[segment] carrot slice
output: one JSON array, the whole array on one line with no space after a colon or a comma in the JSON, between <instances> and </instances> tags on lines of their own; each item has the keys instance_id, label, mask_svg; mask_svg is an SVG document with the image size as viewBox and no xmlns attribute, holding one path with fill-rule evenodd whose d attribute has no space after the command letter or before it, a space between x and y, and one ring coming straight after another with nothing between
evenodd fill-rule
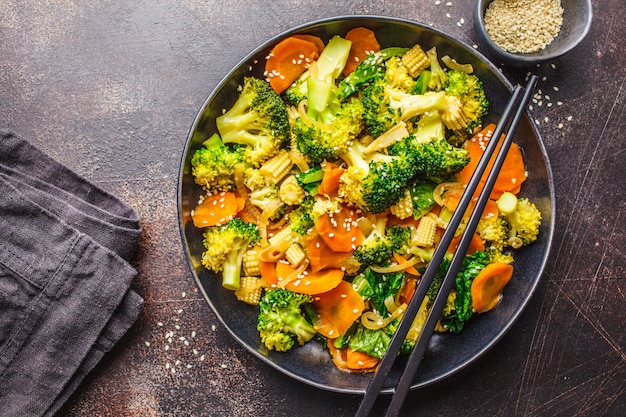
<instances>
[{"instance_id":1,"label":"carrot slice","mask_svg":"<svg viewBox=\"0 0 626 417\"><path fill-rule=\"evenodd\" d=\"M352 256L351 252L335 252L317 235L307 241L306 247L311 269L314 272L327 268L341 268L344 262Z\"/></svg>"},{"instance_id":2,"label":"carrot slice","mask_svg":"<svg viewBox=\"0 0 626 417\"><path fill-rule=\"evenodd\" d=\"M378 365L380 359L377 358L360 351L356 351L350 348L347 348L346 355L346 364L349 369L356 370L367 370L373 368Z\"/></svg>"},{"instance_id":3,"label":"carrot slice","mask_svg":"<svg viewBox=\"0 0 626 417\"><path fill-rule=\"evenodd\" d=\"M490 310L498 304L501 298L500 293L510 280L514 269L512 265L504 263L491 263L481 270L472 283L471 288L472 306L479 314Z\"/></svg>"},{"instance_id":4,"label":"carrot slice","mask_svg":"<svg viewBox=\"0 0 626 417\"><path fill-rule=\"evenodd\" d=\"M333 251L340 252L352 252L356 247L362 243L363 239L363 233L361 229L356 226L357 213L352 208L344 207L339 212L327 213L319 217L315 224L315 229L322 239Z\"/></svg>"},{"instance_id":5,"label":"carrot slice","mask_svg":"<svg viewBox=\"0 0 626 417\"><path fill-rule=\"evenodd\" d=\"M315 44L318 50L318 54L321 53L325 46L323 40L319 37L313 35L307 34L295 34L297 35L292 35L293 37L311 42Z\"/></svg>"},{"instance_id":6,"label":"carrot slice","mask_svg":"<svg viewBox=\"0 0 626 417\"><path fill-rule=\"evenodd\" d=\"M373 31L364 27L357 27L352 29L346 34L345 39L346 39L352 42L350 53L346 64L343 70L343 74L347 75L354 71L359 63L370 54L374 52L378 52L380 49L380 45Z\"/></svg>"},{"instance_id":7,"label":"carrot slice","mask_svg":"<svg viewBox=\"0 0 626 417\"><path fill-rule=\"evenodd\" d=\"M222 192L208 196L199 204L191 215L194 225L199 228L214 226L225 223L235 217L241 209L238 199L234 192Z\"/></svg>"},{"instance_id":8,"label":"carrot slice","mask_svg":"<svg viewBox=\"0 0 626 417\"><path fill-rule=\"evenodd\" d=\"M278 283L278 276L276 270L276 262L267 262L259 261L259 267L262 279L269 285L274 285Z\"/></svg>"},{"instance_id":9,"label":"carrot slice","mask_svg":"<svg viewBox=\"0 0 626 417\"><path fill-rule=\"evenodd\" d=\"M407 261L403 256L399 254L394 252L393 254L394 258L399 265L401 265L407 263ZM404 270L410 274L417 276L421 275L413 265L408 265Z\"/></svg>"},{"instance_id":10,"label":"carrot slice","mask_svg":"<svg viewBox=\"0 0 626 417\"><path fill-rule=\"evenodd\" d=\"M342 280L335 288L329 291L315 295L313 305L318 314L318 319L314 325L315 328L320 334L329 338L335 338L344 334L361 314L365 308L365 304L363 299L354 289L350 283Z\"/></svg>"},{"instance_id":11,"label":"carrot slice","mask_svg":"<svg viewBox=\"0 0 626 417\"><path fill-rule=\"evenodd\" d=\"M467 255L480 251L484 251L485 249L484 243L481 237L476 233L474 233L471 240L467 250ZM448 252L455 253L458 248L462 235L454 237L451 242L448 248Z\"/></svg>"},{"instance_id":12,"label":"carrot slice","mask_svg":"<svg viewBox=\"0 0 626 417\"><path fill-rule=\"evenodd\" d=\"M331 196L335 194L339 187L340 183L340 177L345 172L343 168L333 163L327 162L321 164L324 174L321 182L317 189L318 194Z\"/></svg>"},{"instance_id":13,"label":"carrot slice","mask_svg":"<svg viewBox=\"0 0 626 417\"><path fill-rule=\"evenodd\" d=\"M522 154L520 149L516 143L512 143L489 198L496 200L505 192L519 191L520 186L526 179L526 172ZM457 179L467 184L476 168L486 146L495 130L495 124L489 124L464 144L465 149L469 152L470 162L457 175ZM497 153L501 146L504 134L500 139L494 155L489 162L487 169L482 178L478 188L476 191L476 196L480 193L493 164Z\"/></svg>"},{"instance_id":14,"label":"carrot slice","mask_svg":"<svg viewBox=\"0 0 626 417\"><path fill-rule=\"evenodd\" d=\"M499 214L499 209L496 201L489 199L491 200L488 200L484 209L481 217L484 219L488 219L493 217L497 217Z\"/></svg>"},{"instance_id":15,"label":"carrot slice","mask_svg":"<svg viewBox=\"0 0 626 417\"><path fill-rule=\"evenodd\" d=\"M338 268L326 268L326 269L314 272L308 269L301 274L295 279L286 284L284 287L298 293L313 295L329 291L336 287L343 279L344 275L344 271ZM297 270L287 263L279 262L276 265L276 272L278 279L278 283L288 277Z\"/></svg>"},{"instance_id":16,"label":"carrot slice","mask_svg":"<svg viewBox=\"0 0 626 417\"><path fill-rule=\"evenodd\" d=\"M294 37L288 37L279 42L271 51L266 62L265 70L270 84L276 93L280 94L285 90L307 69L311 62L315 61L319 56L318 48L314 42Z\"/></svg>"},{"instance_id":17,"label":"carrot slice","mask_svg":"<svg viewBox=\"0 0 626 417\"><path fill-rule=\"evenodd\" d=\"M499 215L499 210L496 201L489 199L486 204L481 216L483 218L490 218ZM452 212L456 210L460 201L461 195L454 193L447 197L445 203L445 207ZM473 199L468 207L466 214L469 218L469 215L472 211L474 206L477 201L476 199Z\"/></svg>"}]
</instances>

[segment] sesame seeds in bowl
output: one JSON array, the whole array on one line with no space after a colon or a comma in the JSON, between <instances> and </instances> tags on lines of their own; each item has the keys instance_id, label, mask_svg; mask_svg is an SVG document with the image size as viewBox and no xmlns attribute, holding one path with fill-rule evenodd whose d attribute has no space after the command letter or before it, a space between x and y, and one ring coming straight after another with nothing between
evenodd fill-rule
<instances>
[{"instance_id":1,"label":"sesame seeds in bowl","mask_svg":"<svg viewBox=\"0 0 626 417\"><path fill-rule=\"evenodd\" d=\"M592 18L592 8L590 0L479 0L474 11L474 28L479 45L496 63L517 67L530 66L553 59L568 52L582 41L590 29Z\"/></svg>"}]
</instances>

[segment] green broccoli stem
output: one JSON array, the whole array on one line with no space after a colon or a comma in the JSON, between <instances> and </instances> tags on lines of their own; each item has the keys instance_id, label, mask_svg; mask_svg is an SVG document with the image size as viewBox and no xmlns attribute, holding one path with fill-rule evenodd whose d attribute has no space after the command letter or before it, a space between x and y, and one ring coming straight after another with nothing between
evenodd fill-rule
<instances>
[{"instance_id":1,"label":"green broccoli stem","mask_svg":"<svg viewBox=\"0 0 626 417\"><path fill-rule=\"evenodd\" d=\"M223 266L222 286L228 290L237 291L240 287L240 279L242 266L242 262L245 251L245 248L242 249L229 251Z\"/></svg>"},{"instance_id":2,"label":"green broccoli stem","mask_svg":"<svg viewBox=\"0 0 626 417\"><path fill-rule=\"evenodd\" d=\"M357 142L353 142L349 148L347 153L341 156L344 161L350 166L360 170L365 178L369 172L369 163L366 159L364 154L365 146Z\"/></svg>"},{"instance_id":3,"label":"green broccoli stem","mask_svg":"<svg viewBox=\"0 0 626 417\"><path fill-rule=\"evenodd\" d=\"M296 312L289 312L283 319L284 325L283 330L296 335L299 344L301 345L307 342L313 338L317 333L313 326L307 322L305 318L300 314Z\"/></svg>"},{"instance_id":4,"label":"green broccoli stem","mask_svg":"<svg viewBox=\"0 0 626 417\"><path fill-rule=\"evenodd\" d=\"M326 123L330 123L337 112L341 109L341 105L337 97L335 85L312 78L307 81L308 87L308 105L307 114L314 120Z\"/></svg>"}]
</instances>

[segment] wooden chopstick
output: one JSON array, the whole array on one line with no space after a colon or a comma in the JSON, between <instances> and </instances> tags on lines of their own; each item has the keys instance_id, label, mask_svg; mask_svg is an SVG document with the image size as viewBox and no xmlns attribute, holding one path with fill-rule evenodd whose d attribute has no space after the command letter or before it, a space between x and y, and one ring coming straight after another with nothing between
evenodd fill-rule
<instances>
[{"instance_id":1,"label":"wooden chopstick","mask_svg":"<svg viewBox=\"0 0 626 417\"><path fill-rule=\"evenodd\" d=\"M518 125L531 97L538 78L532 75L527 84L523 98L518 104L519 98L523 90L521 86L516 86L491 138L499 138L506 129L513 113L513 119L495 161L463 236L426 321L425 325L396 388L386 416L396 416L399 412L434 330L435 325L441 314L448 294L451 290L477 224L511 143ZM419 308L459 225L471 201L499 141L490 140L436 250L422 277L386 352L368 387L355 417L368 416L388 375Z\"/></svg>"}]
</instances>

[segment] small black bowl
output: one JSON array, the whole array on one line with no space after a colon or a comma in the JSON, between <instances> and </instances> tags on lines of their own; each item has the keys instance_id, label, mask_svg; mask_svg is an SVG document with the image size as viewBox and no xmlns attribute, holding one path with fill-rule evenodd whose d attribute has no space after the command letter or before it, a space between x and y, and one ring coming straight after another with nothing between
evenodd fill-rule
<instances>
[{"instance_id":1,"label":"small black bowl","mask_svg":"<svg viewBox=\"0 0 626 417\"><path fill-rule=\"evenodd\" d=\"M542 50L532 53L510 53L499 47L489 36L485 28L484 15L487 8L493 0L478 0L474 10L473 23L474 30L477 37L478 44L495 63L516 67L527 67L556 58L568 52L580 43L590 30L592 19L592 5L590 0L561 0L563 11L563 24L557 37Z\"/></svg>"}]
</instances>

